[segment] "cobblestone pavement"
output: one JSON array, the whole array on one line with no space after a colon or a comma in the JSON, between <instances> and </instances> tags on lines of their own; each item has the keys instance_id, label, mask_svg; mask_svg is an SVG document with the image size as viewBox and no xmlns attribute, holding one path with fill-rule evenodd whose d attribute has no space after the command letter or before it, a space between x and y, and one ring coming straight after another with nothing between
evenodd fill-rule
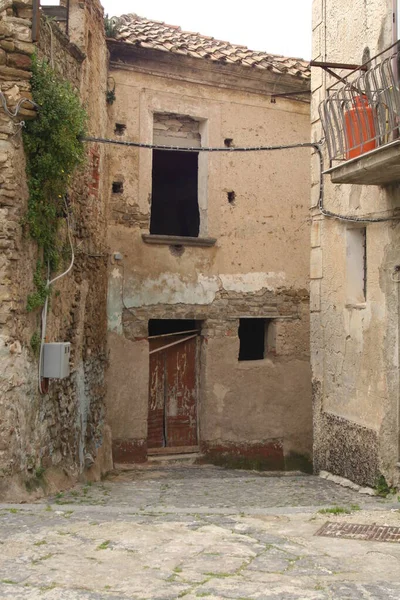
<instances>
[{"instance_id":1,"label":"cobblestone pavement","mask_svg":"<svg viewBox=\"0 0 400 600\"><path fill-rule=\"evenodd\" d=\"M373 599L400 600L400 544L359 541L316 537L315 533L327 521L400 525L400 505L387 500L365 496L313 476L272 476L245 471L228 471L214 467L155 466L115 474L102 483L79 486L46 502L18 506L0 505L0 598L10 600L146 600L205 599L266 600L340 600ZM335 506L350 512L335 514L320 511Z\"/></svg>"}]
</instances>

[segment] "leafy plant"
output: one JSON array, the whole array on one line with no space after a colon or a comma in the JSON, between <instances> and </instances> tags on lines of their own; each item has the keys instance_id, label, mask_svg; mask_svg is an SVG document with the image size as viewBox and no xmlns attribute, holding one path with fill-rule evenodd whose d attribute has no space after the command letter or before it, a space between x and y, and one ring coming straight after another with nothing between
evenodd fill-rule
<instances>
[{"instance_id":1,"label":"leafy plant","mask_svg":"<svg viewBox=\"0 0 400 600\"><path fill-rule=\"evenodd\" d=\"M105 33L106 37L111 38L116 38L118 31L118 26L115 17L111 17L110 19L107 13L104 18L104 25Z\"/></svg>"},{"instance_id":2,"label":"leafy plant","mask_svg":"<svg viewBox=\"0 0 400 600\"><path fill-rule=\"evenodd\" d=\"M110 90L107 90L106 93L106 103L112 105L116 99L116 95L114 89Z\"/></svg>"},{"instance_id":3,"label":"leafy plant","mask_svg":"<svg viewBox=\"0 0 400 600\"><path fill-rule=\"evenodd\" d=\"M111 542L110 540L106 540L100 544L96 549L99 550L104 550L108 548Z\"/></svg>"},{"instance_id":4,"label":"leafy plant","mask_svg":"<svg viewBox=\"0 0 400 600\"><path fill-rule=\"evenodd\" d=\"M64 198L73 173L78 166L83 164L85 157L85 151L82 139L86 133L87 115L80 103L79 97L69 82L62 79L47 62L34 55L32 61L32 71L31 86L33 99L39 106L37 118L27 122L23 136L26 158L29 193L28 208L24 221L28 227L30 236L37 242L39 248L42 252L43 260L38 262L34 277L36 291L28 297L28 310L33 310L44 304L48 292L45 282L45 268L49 262L51 270L57 269L62 252L62 245L57 235L60 218L64 216Z\"/></svg>"},{"instance_id":5,"label":"leafy plant","mask_svg":"<svg viewBox=\"0 0 400 600\"><path fill-rule=\"evenodd\" d=\"M35 272L33 277L33 281L35 286L35 292L28 295L27 303L27 307L28 313L38 308L43 305L45 301L49 294L49 290L46 284L46 280L44 272L44 266L42 262L38 259ZM31 348L32 346L32 338L31 340ZM39 347L40 345L40 338L39 340Z\"/></svg>"},{"instance_id":6,"label":"leafy plant","mask_svg":"<svg viewBox=\"0 0 400 600\"><path fill-rule=\"evenodd\" d=\"M336 506L328 508L322 509L318 511L321 514L336 514L334 515L341 514L350 514L351 511L347 508Z\"/></svg>"},{"instance_id":7,"label":"leafy plant","mask_svg":"<svg viewBox=\"0 0 400 600\"><path fill-rule=\"evenodd\" d=\"M391 487L388 484L384 476L382 475L381 474L377 480L375 488L376 495L386 498L389 494L394 494L397 492L397 488Z\"/></svg>"},{"instance_id":8,"label":"leafy plant","mask_svg":"<svg viewBox=\"0 0 400 600\"><path fill-rule=\"evenodd\" d=\"M30 345L33 352L35 356L38 356L39 354L40 349L41 339L39 332L36 330L33 334L30 341Z\"/></svg>"}]
</instances>

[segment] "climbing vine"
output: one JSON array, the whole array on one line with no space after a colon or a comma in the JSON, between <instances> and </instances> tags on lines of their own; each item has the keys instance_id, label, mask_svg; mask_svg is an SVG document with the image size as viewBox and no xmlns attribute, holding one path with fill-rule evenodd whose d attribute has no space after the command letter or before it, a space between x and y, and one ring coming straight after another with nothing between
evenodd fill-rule
<instances>
[{"instance_id":1,"label":"climbing vine","mask_svg":"<svg viewBox=\"0 0 400 600\"><path fill-rule=\"evenodd\" d=\"M57 234L61 216L65 216L65 198L71 177L76 168L84 162L85 151L82 139L86 132L87 115L80 103L79 97L69 82L62 79L51 67L46 60L41 60L35 54L32 61L32 76L31 81L33 101L39 106L37 118L28 122L23 135L26 158L29 193L28 208L25 220L30 235L37 243L42 253L42 260L38 261L34 277L35 292L28 297L28 310L33 310L43 304L48 291L43 283L46 279L47 265L53 270L57 269L62 254L63 246Z\"/></svg>"}]
</instances>

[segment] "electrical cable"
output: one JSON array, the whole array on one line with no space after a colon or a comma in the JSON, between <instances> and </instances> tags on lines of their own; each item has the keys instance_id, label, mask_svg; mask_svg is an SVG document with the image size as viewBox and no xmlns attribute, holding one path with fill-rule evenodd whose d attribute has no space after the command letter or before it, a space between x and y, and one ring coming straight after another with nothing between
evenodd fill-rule
<instances>
[{"instance_id":1,"label":"electrical cable","mask_svg":"<svg viewBox=\"0 0 400 600\"><path fill-rule=\"evenodd\" d=\"M238 152L247 152L270 151L284 150L302 148L313 148L318 155L320 171L319 192L319 197L317 205L311 208L317 208L324 216L344 221L364 223L375 223L396 220L400 219L400 215L395 215L388 217L376 217L370 216L362 217L355 215L346 215L334 212L324 208L323 160L323 154L322 150L323 140L316 142L308 142L283 145L258 146L240 147L188 147L170 146L111 139L91 136L82 138L82 142L91 142L127 146L142 149L187 152L225 152L229 153Z\"/></svg>"},{"instance_id":2,"label":"electrical cable","mask_svg":"<svg viewBox=\"0 0 400 600\"><path fill-rule=\"evenodd\" d=\"M7 115L14 119L17 116L21 109L24 104L28 104L37 109L39 109L39 105L32 100L25 98L20 98L16 105L14 112L8 107L7 100L4 93L0 89L0 100Z\"/></svg>"},{"instance_id":3,"label":"electrical cable","mask_svg":"<svg viewBox=\"0 0 400 600\"><path fill-rule=\"evenodd\" d=\"M70 272L73 266L75 258L71 232L71 225L69 215L67 202L64 200L65 209L66 213L67 229L68 240L69 240L71 251L71 261L69 267L62 273L50 280L50 265L49 260L47 266L47 277L46 290L47 292L44 306L43 306L41 318L41 327L42 331L39 357L38 378L38 385L40 394L44 394L45 392L42 387L42 370L43 348L45 341L47 322L47 316L49 292L50 286Z\"/></svg>"}]
</instances>

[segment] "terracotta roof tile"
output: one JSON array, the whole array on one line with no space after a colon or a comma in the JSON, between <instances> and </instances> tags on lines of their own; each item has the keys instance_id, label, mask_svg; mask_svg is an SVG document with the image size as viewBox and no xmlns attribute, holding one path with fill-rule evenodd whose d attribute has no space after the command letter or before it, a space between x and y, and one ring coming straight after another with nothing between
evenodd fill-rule
<instances>
[{"instance_id":1,"label":"terracotta roof tile","mask_svg":"<svg viewBox=\"0 0 400 600\"><path fill-rule=\"evenodd\" d=\"M286 74L307 81L310 77L309 63L301 59L280 56L258 51L253 51L244 46L232 44L196 33L182 31L180 27L146 19L133 14L128 14L115 19L118 25L117 39L137 47L150 48L161 51L219 62L223 62L272 71L278 74Z\"/></svg>"}]
</instances>

